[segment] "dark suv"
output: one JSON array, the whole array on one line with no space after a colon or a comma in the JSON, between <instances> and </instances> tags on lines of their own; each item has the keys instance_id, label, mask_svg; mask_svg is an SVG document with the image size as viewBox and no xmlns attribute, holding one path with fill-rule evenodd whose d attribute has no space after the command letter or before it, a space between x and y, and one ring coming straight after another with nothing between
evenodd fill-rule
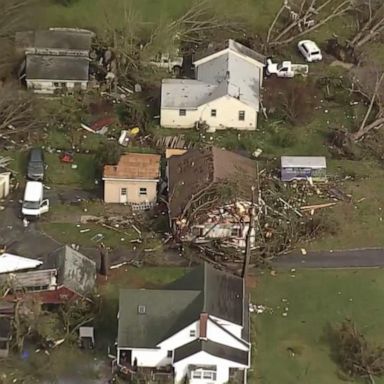
<instances>
[{"instance_id":1,"label":"dark suv","mask_svg":"<svg viewBox=\"0 0 384 384\"><path fill-rule=\"evenodd\" d=\"M43 180L44 176L45 167L44 160L44 156L43 152L41 148L34 148L30 150L28 158L27 173L27 178L31 180L39 181Z\"/></svg>"}]
</instances>

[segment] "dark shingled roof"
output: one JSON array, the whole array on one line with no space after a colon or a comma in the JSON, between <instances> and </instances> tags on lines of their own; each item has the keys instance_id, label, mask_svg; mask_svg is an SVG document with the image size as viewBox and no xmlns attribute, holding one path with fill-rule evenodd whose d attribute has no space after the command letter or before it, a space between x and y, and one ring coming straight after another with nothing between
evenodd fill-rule
<instances>
[{"instance_id":1,"label":"dark shingled roof","mask_svg":"<svg viewBox=\"0 0 384 384\"><path fill-rule=\"evenodd\" d=\"M230 151L220 149L215 147L203 149L193 149L180 156L173 156L168 161L169 185L170 205L169 209L171 218L177 218L182 212L187 203L192 196L211 183L219 182L221 180L230 180L240 176L243 179L256 178L256 169L254 161L250 159Z\"/></svg>"},{"instance_id":2,"label":"dark shingled roof","mask_svg":"<svg viewBox=\"0 0 384 384\"><path fill-rule=\"evenodd\" d=\"M66 245L56 250L49 255L49 262L43 265L46 269L50 263L52 268L58 268L58 284L62 285L80 295L86 296L92 293L95 287L96 279L96 265L94 261L90 259Z\"/></svg>"},{"instance_id":3,"label":"dark shingled roof","mask_svg":"<svg viewBox=\"0 0 384 384\"><path fill-rule=\"evenodd\" d=\"M93 32L84 30L68 29L59 29L55 30L44 30L36 31L16 32L16 43L18 47L27 48L55 49L62 50L68 50L89 51L91 47L91 41L93 36Z\"/></svg>"},{"instance_id":4,"label":"dark shingled roof","mask_svg":"<svg viewBox=\"0 0 384 384\"><path fill-rule=\"evenodd\" d=\"M125 289L120 291L118 342L119 347L146 348L155 348L159 343L200 318L200 314L204 312L210 315L236 324L243 325L243 314L244 310L243 295L243 279L215 269L210 265L205 263L161 290L139 290ZM139 306L145 307L145 314L139 314Z\"/></svg>"},{"instance_id":5,"label":"dark shingled roof","mask_svg":"<svg viewBox=\"0 0 384 384\"><path fill-rule=\"evenodd\" d=\"M119 347L150 348L156 348L157 344L170 336L190 323L190 319L199 308L197 299L201 292L193 291L151 290L142 289L124 289L120 290L119 309L118 343ZM139 313L140 306L145 313Z\"/></svg>"},{"instance_id":6,"label":"dark shingled roof","mask_svg":"<svg viewBox=\"0 0 384 384\"><path fill-rule=\"evenodd\" d=\"M72 80L83 81L88 81L89 61L88 57L62 56L40 55L35 55L31 54L26 56L26 76L27 80L56 80L68 81Z\"/></svg>"},{"instance_id":7,"label":"dark shingled roof","mask_svg":"<svg viewBox=\"0 0 384 384\"><path fill-rule=\"evenodd\" d=\"M199 352L203 351L213 356L236 362L243 365L248 366L248 351L241 350L221 344L208 340L201 340L197 339L178 348L174 352L174 357L173 359L174 363L182 360Z\"/></svg>"}]
</instances>

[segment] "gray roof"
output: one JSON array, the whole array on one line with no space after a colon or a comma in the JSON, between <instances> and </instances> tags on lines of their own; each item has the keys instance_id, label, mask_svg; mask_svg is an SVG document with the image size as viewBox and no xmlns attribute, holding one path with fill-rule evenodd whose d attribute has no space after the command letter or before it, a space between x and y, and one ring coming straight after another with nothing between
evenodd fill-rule
<instances>
[{"instance_id":1,"label":"gray roof","mask_svg":"<svg viewBox=\"0 0 384 384\"><path fill-rule=\"evenodd\" d=\"M92 293L95 287L96 279L96 266L95 262L66 245L49 254L51 261L58 270L58 275L57 279L59 285L62 285L76 293L81 295L86 296Z\"/></svg>"},{"instance_id":2,"label":"gray roof","mask_svg":"<svg viewBox=\"0 0 384 384\"><path fill-rule=\"evenodd\" d=\"M26 55L26 77L28 81L33 79L40 80L59 80L68 81L72 80L83 81L88 81L89 61L88 57L61 56L40 55Z\"/></svg>"},{"instance_id":3,"label":"gray roof","mask_svg":"<svg viewBox=\"0 0 384 384\"><path fill-rule=\"evenodd\" d=\"M199 319L201 313L207 313L212 316L232 322L239 325L243 325L244 304L243 299L243 279L215 269L210 265L205 263L190 272L161 290L129 289L120 290L118 340L119 347L136 348L155 348L159 343L190 324ZM145 307L145 314L139 313L139 306Z\"/></svg>"},{"instance_id":4,"label":"gray roof","mask_svg":"<svg viewBox=\"0 0 384 384\"><path fill-rule=\"evenodd\" d=\"M260 72L259 67L264 65L265 58L254 51L230 39L227 48L210 56L195 62L196 68L196 80L177 80L173 81L165 80L162 85L162 93L161 108L195 108L206 103L226 95L236 98L259 111L260 87Z\"/></svg>"},{"instance_id":5,"label":"gray roof","mask_svg":"<svg viewBox=\"0 0 384 384\"><path fill-rule=\"evenodd\" d=\"M197 299L201 292L196 291L187 291L132 289L120 289L119 310L118 343L119 347L150 348L155 348L160 342L186 326L190 323L190 316L198 312L199 307ZM139 305L144 308L145 314L139 314ZM189 308L193 308L192 312Z\"/></svg>"},{"instance_id":6,"label":"gray roof","mask_svg":"<svg viewBox=\"0 0 384 384\"><path fill-rule=\"evenodd\" d=\"M52 50L66 50L89 51L91 47L91 43L93 35L93 32L85 30L69 29L62 29L58 28L58 29L18 32L16 34L16 43L18 47L27 48L54 49Z\"/></svg>"},{"instance_id":7,"label":"gray roof","mask_svg":"<svg viewBox=\"0 0 384 384\"><path fill-rule=\"evenodd\" d=\"M197 339L178 348L174 351L174 355L173 360L174 363L182 360L199 352L203 351L213 356L236 362L243 365L248 366L248 351L238 349L221 344L208 340L201 340Z\"/></svg>"},{"instance_id":8,"label":"gray roof","mask_svg":"<svg viewBox=\"0 0 384 384\"><path fill-rule=\"evenodd\" d=\"M185 79L165 79L162 81L161 98L162 108L176 108L195 109L200 105L205 103L207 100L217 88L217 86L195 80Z\"/></svg>"},{"instance_id":9,"label":"gray roof","mask_svg":"<svg viewBox=\"0 0 384 384\"><path fill-rule=\"evenodd\" d=\"M322 156L282 156L281 159L281 167L284 168L288 167L289 168L304 168L308 167L313 168L326 168L326 158Z\"/></svg>"}]
</instances>

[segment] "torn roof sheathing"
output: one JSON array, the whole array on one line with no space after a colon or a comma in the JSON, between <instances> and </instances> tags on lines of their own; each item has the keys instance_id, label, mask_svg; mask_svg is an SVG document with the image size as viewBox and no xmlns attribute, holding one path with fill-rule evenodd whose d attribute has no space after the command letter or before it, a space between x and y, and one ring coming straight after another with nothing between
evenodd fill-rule
<instances>
[{"instance_id":1,"label":"torn roof sheathing","mask_svg":"<svg viewBox=\"0 0 384 384\"><path fill-rule=\"evenodd\" d=\"M36 268L42 264L42 261L36 260L15 255L9 253L5 253L0 255L0 273L6 273Z\"/></svg>"}]
</instances>

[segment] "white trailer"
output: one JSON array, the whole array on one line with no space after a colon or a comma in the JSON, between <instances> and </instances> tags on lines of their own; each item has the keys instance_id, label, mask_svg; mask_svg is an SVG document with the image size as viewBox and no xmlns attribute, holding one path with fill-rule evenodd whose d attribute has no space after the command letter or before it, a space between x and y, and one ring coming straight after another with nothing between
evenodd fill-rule
<instances>
[{"instance_id":1,"label":"white trailer","mask_svg":"<svg viewBox=\"0 0 384 384\"><path fill-rule=\"evenodd\" d=\"M308 65L304 64L293 64L289 61L284 61L280 64L276 63L273 63L271 59L267 59L266 72L267 76L275 75L282 78L292 78L296 75L307 76L309 69Z\"/></svg>"}]
</instances>

